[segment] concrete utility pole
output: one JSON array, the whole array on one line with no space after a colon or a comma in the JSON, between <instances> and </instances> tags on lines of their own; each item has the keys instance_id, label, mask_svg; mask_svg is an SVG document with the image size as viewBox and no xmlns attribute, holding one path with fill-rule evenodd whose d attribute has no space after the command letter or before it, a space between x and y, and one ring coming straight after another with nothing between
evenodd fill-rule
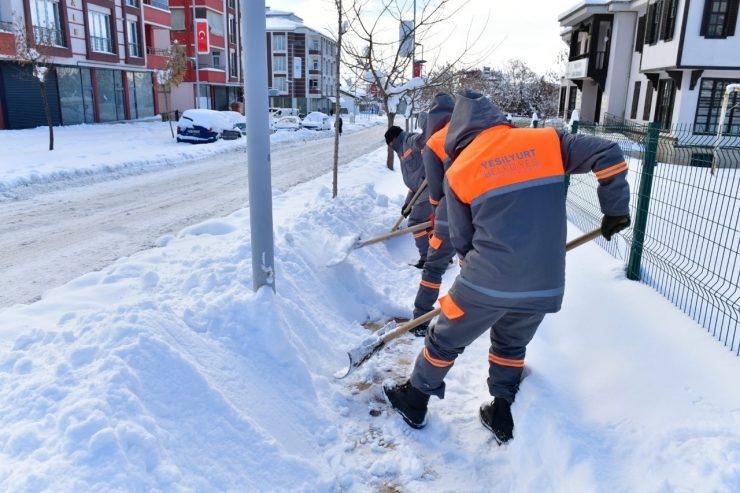
<instances>
[{"instance_id":1,"label":"concrete utility pole","mask_svg":"<svg viewBox=\"0 0 740 493\"><path fill-rule=\"evenodd\" d=\"M194 56L194 60L196 79L196 108L200 110L200 90L199 73L198 50L198 41L196 19L196 13L195 0L192 0L192 24L193 40Z\"/></svg>"},{"instance_id":2,"label":"concrete utility pole","mask_svg":"<svg viewBox=\"0 0 740 493\"><path fill-rule=\"evenodd\" d=\"M275 290L271 169L268 110L267 61L265 0L240 0L242 8L242 32L245 74L245 84L244 93L247 134L247 150L252 256L253 288L256 292L265 284Z\"/></svg>"}]
</instances>

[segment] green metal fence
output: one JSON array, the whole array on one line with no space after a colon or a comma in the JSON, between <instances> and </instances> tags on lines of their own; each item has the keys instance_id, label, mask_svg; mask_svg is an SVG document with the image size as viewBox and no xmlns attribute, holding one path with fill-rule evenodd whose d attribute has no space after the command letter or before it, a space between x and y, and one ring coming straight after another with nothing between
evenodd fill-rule
<instances>
[{"instance_id":1,"label":"green metal fence","mask_svg":"<svg viewBox=\"0 0 740 493\"><path fill-rule=\"evenodd\" d=\"M664 130L658 122L645 126L607 116L603 125L580 122L578 133L602 137L619 143L629 164L628 179L631 189L632 227L613 242L596 240L606 251L626 262L627 277L652 286L701 324L715 337L740 355L740 334L736 334L740 317L740 264L739 260L740 224L740 136L732 135L724 138L715 150L715 135L695 133L692 125L676 125ZM597 181L592 174L571 176L567 192L568 219L586 232L599 226L602 217L596 193ZM712 176L709 168L714 161L717 172Z\"/></svg>"}]
</instances>

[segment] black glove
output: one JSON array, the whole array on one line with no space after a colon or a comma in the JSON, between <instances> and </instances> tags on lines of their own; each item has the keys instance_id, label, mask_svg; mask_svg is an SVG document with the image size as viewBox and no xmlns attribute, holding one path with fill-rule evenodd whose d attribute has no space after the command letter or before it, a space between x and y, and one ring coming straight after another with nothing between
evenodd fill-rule
<instances>
[{"instance_id":1,"label":"black glove","mask_svg":"<svg viewBox=\"0 0 740 493\"><path fill-rule=\"evenodd\" d=\"M604 215L602 220L601 231L603 236L609 241L611 240L612 236L629 227L631 223L629 215L612 216Z\"/></svg>"},{"instance_id":2,"label":"black glove","mask_svg":"<svg viewBox=\"0 0 740 493\"><path fill-rule=\"evenodd\" d=\"M408 201L407 203L404 203L401 210L401 214L404 218L408 217L411 211L410 209L408 212L406 210L409 205Z\"/></svg>"}]
</instances>

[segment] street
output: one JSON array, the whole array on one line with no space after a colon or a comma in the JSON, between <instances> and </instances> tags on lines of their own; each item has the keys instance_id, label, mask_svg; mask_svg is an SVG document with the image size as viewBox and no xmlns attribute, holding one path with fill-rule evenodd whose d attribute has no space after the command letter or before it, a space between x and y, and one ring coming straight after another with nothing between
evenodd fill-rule
<instances>
[{"instance_id":1,"label":"street","mask_svg":"<svg viewBox=\"0 0 740 493\"><path fill-rule=\"evenodd\" d=\"M246 152L239 151L140 175L130 176L111 181L68 188L18 201L0 203L0 224L4 225L0 239L0 308L35 301L48 289L61 285L85 273L103 268L117 259L154 246L156 239L167 234L176 234L180 229L207 219L226 215L244 206L248 198ZM333 163L333 139L322 139L276 149L272 154L272 187L283 191L330 171ZM376 126L340 137L340 166L381 146L385 126Z\"/></svg>"}]
</instances>

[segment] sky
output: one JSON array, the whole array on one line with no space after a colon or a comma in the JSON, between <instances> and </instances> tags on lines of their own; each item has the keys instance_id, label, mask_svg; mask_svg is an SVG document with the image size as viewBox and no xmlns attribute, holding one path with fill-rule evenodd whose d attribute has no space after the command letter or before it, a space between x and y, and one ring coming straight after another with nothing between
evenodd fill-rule
<instances>
[{"instance_id":1,"label":"sky","mask_svg":"<svg viewBox=\"0 0 740 493\"><path fill-rule=\"evenodd\" d=\"M434 54L425 53L424 58L428 60L436 54L440 60L456 59L472 38L480 37L473 51L478 52L474 59L480 59L479 66L501 67L508 59L521 58L534 70L540 73L557 66L555 62L557 55L565 46L559 37L560 27L558 21L559 14L578 2L573 0L451 0L448 12L460 9L453 17L443 23L430 39L423 41L428 45L435 44ZM336 26L336 13L333 0L267 0L267 6L276 9L291 11L303 19L307 26L320 30L328 31ZM412 18L412 0L398 0L409 5L407 20ZM417 5L418 13L424 0L418 0ZM480 53L485 52L498 45L492 53ZM376 0L369 0L370 5L380 3ZM398 29L390 27L389 34ZM389 24L396 22L389 19Z\"/></svg>"}]
</instances>

